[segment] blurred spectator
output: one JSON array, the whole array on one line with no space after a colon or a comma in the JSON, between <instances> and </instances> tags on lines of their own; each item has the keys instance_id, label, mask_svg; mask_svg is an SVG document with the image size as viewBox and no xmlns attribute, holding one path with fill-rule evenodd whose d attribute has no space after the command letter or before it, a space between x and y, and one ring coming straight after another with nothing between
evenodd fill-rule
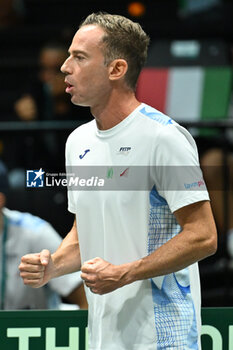
<instances>
[{"instance_id":1,"label":"blurred spectator","mask_svg":"<svg viewBox=\"0 0 233 350\"><path fill-rule=\"evenodd\" d=\"M209 192L211 200L212 207L218 231L220 235L220 240L222 240L222 235L227 233L227 249L230 256L233 259L233 188L233 158L232 153L224 154L224 151L220 148L211 148L204 153L200 160L203 171L204 176ZM228 167L224 171L224 166ZM225 207L225 203L227 204L227 208Z\"/></svg>"},{"instance_id":2,"label":"blurred spectator","mask_svg":"<svg viewBox=\"0 0 233 350\"><path fill-rule=\"evenodd\" d=\"M8 190L8 180L6 168L2 162L0 162L0 234L1 238L0 243L1 247L0 254L1 293L0 297L1 309L57 309L62 305L61 301L61 297L65 297L67 301L83 309L88 308L82 281L78 272L54 279L48 286L40 289L33 289L23 284L18 271L18 267L22 255L38 251L36 250L45 247L55 251L60 244L62 239L49 223L39 218L28 213L23 213L5 208L5 204Z\"/></svg>"},{"instance_id":3,"label":"blurred spectator","mask_svg":"<svg viewBox=\"0 0 233 350\"><path fill-rule=\"evenodd\" d=\"M25 122L49 120L71 120L90 119L90 115L88 111L82 107L76 108L70 101L69 97L65 92L64 76L59 69L67 57L67 48L63 47L60 43L49 43L40 50L39 57L38 74L33 78L31 77L24 87L21 88L20 96L14 104L14 108L17 118ZM64 171L64 147L67 136L67 132L59 132L47 131L25 136L22 139L22 135L13 143L8 140L5 150L9 156L4 155L4 159L11 159L15 167L24 170L33 167L42 167L46 168L50 167L53 171Z\"/></svg>"},{"instance_id":4,"label":"blurred spectator","mask_svg":"<svg viewBox=\"0 0 233 350\"><path fill-rule=\"evenodd\" d=\"M213 142L211 148L209 144L209 148L202 155L200 160L207 186L210 190L209 191L214 215L217 227L220 234L220 240L222 234L227 234L226 240L227 242L227 252L233 261L233 152L233 128L225 132L226 139ZM228 114L228 118L233 119L233 89L232 91ZM233 67L233 47L232 45L230 54L232 67ZM225 170L224 167L228 167ZM225 206L227 203L227 209Z\"/></svg>"},{"instance_id":5,"label":"blurred spectator","mask_svg":"<svg viewBox=\"0 0 233 350\"><path fill-rule=\"evenodd\" d=\"M57 120L74 119L74 109L65 91L64 77L60 70L61 66L67 57L67 49L61 45L56 43L49 43L40 50L39 57L39 69L38 76L27 84L23 89L22 95L15 103L15 111L18 117L23 121L40 120Z\"/></svg>"},{"instance_id":6,"label":"blurred spectator","mask_svg":"<svg viewBox=\"0 0 233 350\"><path fill-rule=\"evenodd\" d=\"M67 120L74 119L73 113L74 109L65 91L64 77L60 70L60 68L67 56L67 50L61 45L56 43L52 43L45 46L40 50L38 62L38 72L36 77L29 77L19 93L19 97L14 104L14 108L16 115L16 119L26 122L48 120ZM51 131L45 132L38 132L31 135L16 135L16 140L5 140L5 150L4 159L11 159L10 168L16 168L15 172L20 179L27 168L36 167L50 167L55 171L63 170L64 156L64 145L66 140L67 134L62 132L58 133Z\"/></svg>"}]
</instances>

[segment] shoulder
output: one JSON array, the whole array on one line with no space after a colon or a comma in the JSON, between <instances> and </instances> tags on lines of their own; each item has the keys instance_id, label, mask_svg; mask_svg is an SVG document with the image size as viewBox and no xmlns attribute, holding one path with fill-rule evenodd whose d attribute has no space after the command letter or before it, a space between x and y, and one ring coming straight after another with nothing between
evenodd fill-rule
<instances>
[{"instance_id":1,"label":"shoulder","mask_svg":"<svg viewBox=\"0 0 233 350\"><path fill-rule=\"evenodd\" d=\"M170 117L156 109L146 104L142 104L141 108L139 109L139 113L143 121L144 126L152 136L155 141L158 145L162 146L163 144L167 146L172 145L183 142L189 144L195 148L195 142L193 138L189 132L183 127Z\"/></svg>"},{"instance_id":2,"label":"shoulder","mask_svg":"<svg viewBox=\"0 0 233 350\"><path fill-rule=\"evenodd\" d=\"M38 217L26 212L21 212L14 210L12 210L5 208L3 210L4 215L8 218L8 222L13 225L27 228L31 228L33 229L48 224L46 221Z\"/></svg>"},{"instance_id":3,"label":"shoulder","mask_svg":"<svg viewBox=\"0 0 233 350\"><path fill-rule=\"evenodd\" d=\"M56 231L55 231L51 225L51 224L37 216L31 214L26 212L21 212L14 210L9 210L8 208L4 208L3 210L3 214L7 217L8 221L9 228L10 228L12 232L20 232L20 234L24 234L31 238L32 240L34 236L35 238L39 235L42 239L44 235L45 236L47 237L53 235L51 236L57 235Z\"/></svg>"},{"instance_id":4,"label":"shoulder","mask_svg":"<svg viewBox=\"0 0 233 350\"><path fill-rule=\"evenodd\" d=\"M168 116L164 114L158 110L148 105L143 103L138 111L140 115L144 118L144 122L150 123L151 126L158 127L162 128L163 127L174 124L178 124Z\"/></svg>"},{"instance_id":5,"label":"shoulder","mask_svg":"<svg viewBox=\"0 0 233 350\"><path fill-rule=\"evenodd\" d=\"M138 111L138 118L140 121L140 127L143 132L146 133L146 136L151 136L154 140L158 140L158 136L162 139L167 137L167 135L172 135L174 131L174 129L180 126L171 118L165 114L154 108L150 106L143 103Z\"/></svg>"},{"instance_id":6,"label":"shoulder","mask_svg":"<svg viewBox=\"0 0 233 350\"><path fill-rule=\"evenodd\" d=\"M13 250L17 250L21 255L28 253L35 253L42 250L46 248L52 252L56 250L60 244L62 240L60 236L50 223L38 217L31 214L8 209L4 207L3 213L7 218L8 223L8 227L9 241L14 242Z\"/></svg>"}]
</instances>

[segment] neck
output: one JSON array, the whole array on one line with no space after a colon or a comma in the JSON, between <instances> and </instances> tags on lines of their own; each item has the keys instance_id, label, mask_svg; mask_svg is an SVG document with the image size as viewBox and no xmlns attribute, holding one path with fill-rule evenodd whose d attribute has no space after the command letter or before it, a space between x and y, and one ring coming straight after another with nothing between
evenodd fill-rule
<instances>
[{"instance_id":1,"label":"neck","mask_svg":"<svg viewBox=\"0 0 233 350\"><path fill-rule=\"evenodd\" d=\"M120 92L116 90L114 90L109 98L104 105L99 105L91 108L91 112L95 117L98 129L102 130L106 130L111 128L117 125L123 120L139 106L140 102L136 98L134 92L128 90L127 92L125 91Z\"/></svg>"}]
</instances>

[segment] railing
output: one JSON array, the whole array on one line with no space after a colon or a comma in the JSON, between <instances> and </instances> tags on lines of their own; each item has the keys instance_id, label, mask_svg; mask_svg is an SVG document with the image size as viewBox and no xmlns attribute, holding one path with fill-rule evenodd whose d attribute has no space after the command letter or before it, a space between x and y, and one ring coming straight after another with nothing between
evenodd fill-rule
<instances>
[{"instance_id":1,"label":"railing","mask_svg":"<svg viewBox=\"0 0 233 350\"><path fill-rule=\"evenodd\" d=\"M29 132L38 131L59 131L73 129L79 126L85 122L83 121L29 121L31 122L15 121L7 122L3 121L5 122L0 122L0 133L5 132Z\"/></svg>"},{"instance_id":2,"label":"railing","mask_svg":"<svg viewBox=\"0 0 233 350\"><path fill-rule=\"evenodd\" d=\"M0 122L0 132L9 132L14 131L18 132L23 131L44 131L48 130L53 131L58 131L66 129L66 130L75 128L86 122L82 121L76 120L78 121L33 121L29 122L17 121L9 121ZM179 123L189 129L193 127L198 128L210 128L224 130L231 128L233 128L233 119L229 119L213 120L209 120L195 121L179 121Z\"/></svg>"}]
</instances>

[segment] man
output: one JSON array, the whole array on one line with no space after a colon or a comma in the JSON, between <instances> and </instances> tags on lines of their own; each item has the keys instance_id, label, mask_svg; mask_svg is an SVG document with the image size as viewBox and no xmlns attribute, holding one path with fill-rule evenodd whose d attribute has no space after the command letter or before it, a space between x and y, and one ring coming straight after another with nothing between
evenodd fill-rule
<instances>
[{"instance_id":1,"label":"man","mask_svg":"<svg viewBox=\"0 0 233 350\"><path fill-rule=\"evenodd\" d=\"M1 282L0 303L0 310L6 310L29 309L57 309L61 307L69 307L67 305L62 306L61 297L65 297L67 302L78 305L81 308L88 309L82 282L78 272L71 275L63 276L52 281L46 286L40 289L33 289L23 284L22 280L19 275L18 264L23 254L41 249L46 246L50 250L55 251L61 242L61 238L49 223L39 218L28 213L24 213L6 208L5 205L8 187L8 181L6 168L2 162L0 162L0 256L0 278Z\"/></svg>"},{"instance_id":2,"label":"man","mask_svg":"<svg viewBox=\"0 0 233 350\"><path fill-rule=\"evenodd\" d=\"M191 187L181 191L170 190L162 185L167 172L166 166L187 166L193 181L197 181L198 158L194 141L187 131L169 118L156 110L137 101L134 91L137 79L145 60L149 39L139 25L123 17L101 13L88 16L75 35L69 50L70 54L61 69L66 76L67 91L71 96L71 101L75 104L90 107L95 120L82 126L74 131L68 139L66 147L66 160L68 168L96 165L112 167L116 165L133 172L133 166L143 166L150 169L150 190L132 191L77 191L70 189L68 193L68 209L77 216L73 227L55 254L51 255L49 251L44 250L38 255L27 255L22 258L19 268L25 284L36 288L42 286L53 277L82 268L82 277L85 282L89 307L89 350L109 350L200 349L200 297L198 268L196 262L216 251L216 231L206 191L193 191ZM123 170L121 178L125 179Z\"/></svg>"}]
</instances>

